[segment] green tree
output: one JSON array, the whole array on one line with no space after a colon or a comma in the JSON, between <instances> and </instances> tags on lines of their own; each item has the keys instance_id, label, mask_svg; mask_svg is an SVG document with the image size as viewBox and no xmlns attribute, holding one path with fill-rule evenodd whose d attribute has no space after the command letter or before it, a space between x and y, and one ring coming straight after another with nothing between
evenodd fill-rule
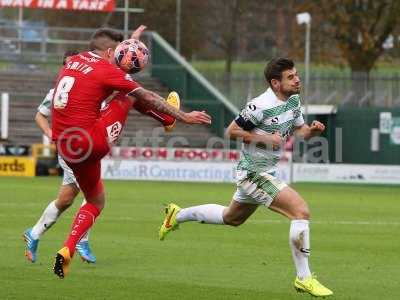
<instances>
[{"instance_id":1,"label":"green tree","mask_svg":"<svg viewBox=\"0 0 400 300\"><path fill-rule=\"evenodd\" d=\"M399 24L400 4L400 0L382 0L378 1L366 0L321 0L315 3L315 9L323 13L330 25L329 30L332 33L338 48L351 69L354 96L358 98L365 96L369 86L369 73L385 50L383 45L390 35L395 31Z\"/></svg>"},{"instance_id":2,"label":"green tree","mask_svg":"<svg viewBox=\"0 0 400 300\"><path fill-rule=\"evenodd\" d=\"M204 33L208 41L220 49L224 53L225 63L225 90L230 91L231 80L232 64L238 53L239 42L240 34L245 34L245 30L244 21L248 15L252 0L239 0L219 1L209 0L203 2L202 12Z\"/></svg>"},{"instance_id":3,"label":"green tree","mask_svg":"<svg viewBox=\"0 0 400 300\"><path fill-rule=\"evenodd\" d=\"M144 9L144 14L132 14L130 19L131 29L141 24L145 24L148 28L148 30L156 31L166 39L170 44L174 46L176 41L176 0L159 0L155 1L135 1L133 5L135 5ZM200 46L202 41L203 29L200 23L203 16L201 14L202 2L197 0L183 0L181 7L181 52L183 56L190 58L195 51ZM118 21L117 19L113 18L114 23ZM121 24L118 26L122 26L121 19L119 21Z\"/></svg>"},{"instance_id":4,"label":"green tree","mask_svg":"<svg viewBox=\"0 0 400 300\"><path fill-rule=\"evenodd\" d=\"M400 1L396 0L383 0L379 1L363 0L323 0L320 7L324 12L328 20L331 25L331 29L337 42L337 46L353 71L360 71L369 73L374 66L377 60L384 52L383 44L399 24L400 20L398 16L400 13Z\"/></svg>"}]
</instances>

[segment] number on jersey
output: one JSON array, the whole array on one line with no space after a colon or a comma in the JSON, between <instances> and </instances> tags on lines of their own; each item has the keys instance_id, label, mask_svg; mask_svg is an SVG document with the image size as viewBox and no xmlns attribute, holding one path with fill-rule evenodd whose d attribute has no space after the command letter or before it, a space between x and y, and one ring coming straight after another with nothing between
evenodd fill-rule
<instances>
[{"instance_id":1,"label":"number on jersey","mask_svg":"<svg viewBox=\"0 0 400 300\"><path fill-rule=\"evenodd\" d=\"M65 76L63 77L62 77L58 84L54 95L53 104L55 109L61 109L65 108L68 102L69 93L71 90L74 84L75 80L75 78L70 76Z\"/></svg>"}]
</instances>

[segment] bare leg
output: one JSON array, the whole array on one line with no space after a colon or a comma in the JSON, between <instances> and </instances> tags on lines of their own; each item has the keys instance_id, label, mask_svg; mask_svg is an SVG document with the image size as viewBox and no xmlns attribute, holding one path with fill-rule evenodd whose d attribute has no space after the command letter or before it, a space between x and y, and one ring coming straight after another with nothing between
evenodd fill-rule
<instances>
[{"instance_id":1,"label":"bare leg","mask_svg":"<svg viewBox=\"0 0 400 300\"><path fill-rule=\"evenodd\" d=\"M270 209L283 215L290 219L291 223L289 235L289 243L291 250L298 277L301 280L311 277L311 273L308 261L310 254L310 241L309 218L310 216L307 204L299 194L290 187L287 187L280 191L270 206Z\"/></svg>"}]
</instances>

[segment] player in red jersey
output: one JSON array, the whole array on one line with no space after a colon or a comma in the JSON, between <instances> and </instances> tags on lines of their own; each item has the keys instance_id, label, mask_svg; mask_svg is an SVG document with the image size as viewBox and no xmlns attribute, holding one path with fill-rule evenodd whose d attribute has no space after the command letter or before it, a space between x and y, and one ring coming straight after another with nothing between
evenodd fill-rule
<instances>
[{"instance_id":1,"label":"player in red jersey","mask_svg":"<svg viewBox=\"0 0 400 300\"><path fill-rule=\"evenodd\" d=\"M34 226L25 230L23 237L25 241L25 255L30 262L34 263L37 258L37 254L40 238L57 220L62 214L66 210L71 206L79 193L80 189L72 170L66 164L62 158L58 156L59 164L63 170L64 175L62 184L59 191L57 198L49 203ZM51 139L52 131L49 124L49 120L51 112L52 100L55 89L51 89L44 100L39 107L35 119L40 128L44 131L42 132ZM137 102L134 105L134 109L139 110L140 112L150 116L161 122L166 131L172 131L175 121L173 117L152 110ZM90 263L95 263L96 259L89 245L89 231L81 238L76 248L83 261ZM167 99L167 103L179 106L179 97L175 92L171 92ZM75 50L65 52L63 59L63 66L67 63L72 56L79 54L79 52ZM145 26L141 26L133 33L131 38L139 39L141 33L145 28ZM87 202L83 199L83 204Z\"/></svg>"},{"instance_id":2,"label":"player in red jersey","mask_svg":"<svg viewBox=\"0 0 400 300\"><path fill-rule=\"evenodd\" d=\"M24 232L23 236L26 243L25 250L25 255L31 263L36 262L39 239L57 220L65 210L69 208L78 194L80 189L72 170L66 164L63 159L59 155L59 165L63 168L64 174L63 182L60 188L57 198L48 205L35 225ZM51 109L54 89L51 89L42 103L39 107L39 111L36 115L36 120L39 126L50 139L52 130L51 130L48 119L51 113ZM175 120L173 117L154 111L140 103L137 102L134 108L144 114L148 115L161 122L166 131L170 131L174 128ZM93 254L89 245L88 232L81 239L76 248L83 260L89 263L95 263L96 258ZM179 97L175 92L171 92L167 99L168 103L179 107ZM139 39L146 26L141 25L131 34L131 39ZM67 63L72 56L79 54L78 51L73 50L65 52L63 60L63 66ZM122 42L122 35L120 40Z\"/></svg>"},{"instance_id":3,"label":"player in red jersey","mask_svg":"<svg viewBox=\"0 0 400 300\"><path fill-rule=\"evenodd\" d=\"M73 222L71 231L61 250L57 253L53 269L55 274L61 278L66 275L77 244L86 231L90 229L103 208L105 203L105 199L103 183L100 177L101 159L110 151L110 144L116 140L121 132L129 111L135 101L157 111L171 116L187 124L211 124L211 117L204 112L194 111L188 113L178 110L164 101L164 99L155 93L144 89L127 74L113 64L114 50L120 39L120 34L110 29L100 29L93 36L90 43L90 51L81 53L73 57L60 71L55 89L53 101L53 139L56 143L58 151L73 171L84 194L87 203L80 208ZM100 111L101 101L107 97L115 91L120 92L104 111Z\"/></svg>"}]
</instances>

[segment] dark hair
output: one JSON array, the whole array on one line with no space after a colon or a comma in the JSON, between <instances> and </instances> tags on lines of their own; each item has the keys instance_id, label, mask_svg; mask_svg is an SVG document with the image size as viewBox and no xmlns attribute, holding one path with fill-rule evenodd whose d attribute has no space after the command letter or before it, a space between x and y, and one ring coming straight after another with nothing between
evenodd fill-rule
<instances>
[{"instance_id":1,"label":"dark hair","mask_svg":"<svg viewBox=\"0 0 400 300\"><path fill-rule=\"evenodd\" d=\"M96 30L94 34L92 35L91 40L89 44L89 48L91 51L94 50L99 50L103 51L108 49L109 48L115 48L116 44L122 42L123 40L123 35L117 31L113 29L107 28L102 28L97 30Z\"/></svg>"},{"instance_id":2,"label":"dark hair","mask_svg":"<svg viewBox=\"0 0 400 300\"><path fill-rule=\"evenodd\" d=\"M64 52L63 59L63 65L67 64L66 63L66 59L69 57L79 54L79 51L75 50L68 50Z\"/></svg>"},{"instance_id":3,"label":"dark hair","mask_svg":"<svg viewBox=\"0 0 400 300\"><path fill-rule=\"evenodd\" d=\"M280 81L282 78L282 72L286 71L287 70L293 69L295 64L294 63L291 59L285 58L275 58L270 61L267 65L264 70L264 75L266 80L269 84L271 87L271 83L272 79L275 79Z\"/></svg>"}]
</instances>

